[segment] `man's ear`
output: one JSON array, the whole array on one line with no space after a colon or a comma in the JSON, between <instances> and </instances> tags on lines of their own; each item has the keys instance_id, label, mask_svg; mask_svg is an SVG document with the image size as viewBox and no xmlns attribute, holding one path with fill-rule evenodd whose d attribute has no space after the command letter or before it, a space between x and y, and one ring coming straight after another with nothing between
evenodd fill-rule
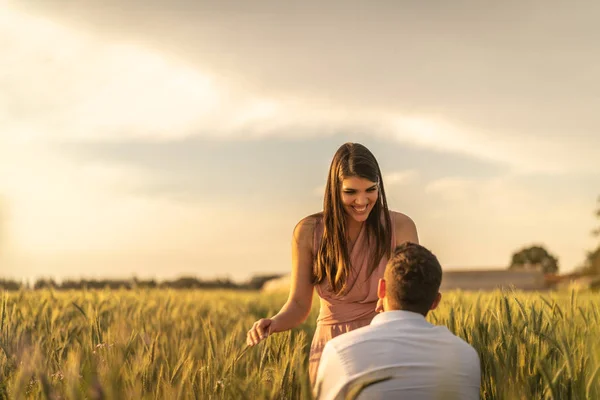
<instances>
[{"instance_id":1,"label":"man's ear","mask_svg":"<svg viewBox=\"0 0 600 400\"><path fill-rule=\"evenodd\" d=\"M383 299L385 297L386 291L386 284L385 279L381 278L378 282L377 294L379 299Z\"/></svg>"},{"instance_id":2,"label":"man's ear","mask_svg":"<svg viewBox=\"0 0 600 400\"><path fill-rule=\"evenodd\" d=\"M438 293L435 299L430 308L430 310L433 310L437 308L441 300L442 296L442 294L438 292Z\"/></svg>"}]
</instances>

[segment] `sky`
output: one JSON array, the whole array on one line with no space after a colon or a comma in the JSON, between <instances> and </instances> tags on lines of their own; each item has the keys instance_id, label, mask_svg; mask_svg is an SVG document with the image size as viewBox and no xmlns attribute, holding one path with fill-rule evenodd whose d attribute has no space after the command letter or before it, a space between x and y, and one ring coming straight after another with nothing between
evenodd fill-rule
<instances>
[{"instance_id":1,"label":"sky","mask_svg":"<svg viewBox=\"0 0 600 400\"><path fill-rule=\"evenodd\" d=\"M291 238L294 225L305 216L321 210L323 190L331 157L340 145L350 141L365 144L380 162L390 208L409 215L416 223L421 243L433 250L445 268L506 268L514 251L540 243L559 259L560 270L567 272L580 265L597 242L590 234L597 224L593 214L600 191L600 24L600 4L592 1L566 2L385 1L275 2L128 1L0 0L0 276L14 279L130 277L169 279L184 275L204 278L227 277L240 281L257 274L288 273L291 268Z\"/></svg>"}]
</instances>

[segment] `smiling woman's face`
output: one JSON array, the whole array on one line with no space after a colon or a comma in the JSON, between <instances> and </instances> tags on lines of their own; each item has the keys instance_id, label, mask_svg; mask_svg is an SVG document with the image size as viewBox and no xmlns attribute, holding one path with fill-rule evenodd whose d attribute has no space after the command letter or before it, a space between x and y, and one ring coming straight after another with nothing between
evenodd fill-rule
<instances>
[{"instance_id":1,"label":"smiling woman's face","mask_svg":"<svg viewBox=\"0 0 600 400\"><path fill-rule=\"evenodd\" d=\"M375 204L378 199L378 187L377 183L364 178L354 176L343 179L341 187L341 198L344 209L347 214L358 222L362 222L366 221Z\"/></svg>"}]
</instances>

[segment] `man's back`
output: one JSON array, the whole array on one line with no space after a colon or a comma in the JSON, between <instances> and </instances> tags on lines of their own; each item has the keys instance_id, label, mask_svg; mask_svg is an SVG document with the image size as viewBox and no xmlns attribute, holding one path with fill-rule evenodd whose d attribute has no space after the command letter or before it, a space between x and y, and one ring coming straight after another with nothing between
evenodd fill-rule
<instances>
[{"instance_id":1,"label":"man's back","mask_svg":"<svg viewBox=\"0 0 600 400\"><path fill-rule=\"evenodd\" d=\"M324 350L317 378L317 387L320 399L328 400L357 388L356 387L374 380L380 382L369 385L361 392L359 399L395 399L402 398L414 400L445 399L479 399L480 365L477 353L471 346L451 333L445 327L430 325L421 314L404 311L388 311L377 315L369 326L345 334L331 340Z\"/></svg>"}]
</instances>

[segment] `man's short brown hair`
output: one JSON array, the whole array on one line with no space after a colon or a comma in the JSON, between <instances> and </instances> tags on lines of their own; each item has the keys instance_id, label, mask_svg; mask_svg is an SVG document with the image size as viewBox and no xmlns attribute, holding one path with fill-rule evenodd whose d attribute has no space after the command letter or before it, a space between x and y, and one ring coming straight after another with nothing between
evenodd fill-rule
<instances>
[{"instance_id":1,"label":"man's short brown hair","mask_svg":"<svg viewBox=\"0 0 600 400\"><path fill-rule=\"evenodd\" d=\"M384 276L386 283L386 295L389 306L393 309L411 311L426 315L437 296L442 278L442 269L437 257L424 247L418 244L408 242L397 247L387 264Z\"/></svg>"}]
</instances>

